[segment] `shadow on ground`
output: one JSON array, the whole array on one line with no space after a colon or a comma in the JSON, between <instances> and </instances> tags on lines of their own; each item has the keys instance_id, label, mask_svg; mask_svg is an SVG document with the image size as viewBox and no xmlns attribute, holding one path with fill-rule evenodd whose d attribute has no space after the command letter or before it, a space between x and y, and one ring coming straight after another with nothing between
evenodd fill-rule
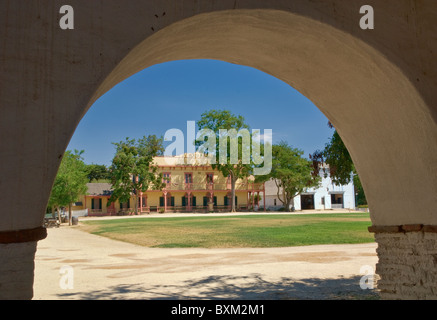
<instances>
[{"instance_id":1,"label":"shadow on ground","mask_svg":"<svg viewBox=\"0 0 437 320\"><path fill-rule=\"evenodd\" d=\"M134 300L138 299L151 300L189 300L193 299L206 300L232 299L243 300L363 300L380 299L377 290L364 290L360 288L360 277L332 279L319 279L315 278L301 279L284 278L276 282L264 280L258 273L246 276L210 276L202 279L187 281L172 285L160 286L134 285L129 284L113 286L99 291L76 293L67 293L59 295L59 299L102 300Z\"/></svg>"}]
</instances>

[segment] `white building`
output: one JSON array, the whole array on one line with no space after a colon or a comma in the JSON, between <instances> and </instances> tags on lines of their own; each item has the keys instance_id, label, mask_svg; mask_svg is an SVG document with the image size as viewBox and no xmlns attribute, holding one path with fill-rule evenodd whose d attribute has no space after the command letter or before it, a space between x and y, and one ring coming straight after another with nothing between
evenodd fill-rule
<instances>
[{"instance_id":1,"label":"white building","mask_svg":"<svg viewBox=\"0 0 437 320\"><path fill-rule=\"evenodd\" d=\"M329 174L329 168L325 171L329 175L324 178L325 172L321 169L320 173L322 180L319 188L310 188L304 191L302 194L295 197L294 202L295 210L319 210L342 209L355 209L355 193L353 179L346 185L337 186L333 184ZM274 180L272 180L265 183L266 197L266 208L272 210L277 210L284 206L278 198L278 189Z\"/></svg>"}]
</instances>

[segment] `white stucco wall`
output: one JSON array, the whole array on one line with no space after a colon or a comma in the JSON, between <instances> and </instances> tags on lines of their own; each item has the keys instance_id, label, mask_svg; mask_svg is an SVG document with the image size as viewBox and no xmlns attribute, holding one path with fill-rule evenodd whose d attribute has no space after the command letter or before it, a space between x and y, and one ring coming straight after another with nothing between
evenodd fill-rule
<instances>
[{"instance_id":1,"label":"white stucco wall","mask_svg":"<svg viewBox=\"0 0 437 320\"><path fill-rule=\"evenodd\" d=\"M314 210L322 210L337 209L340 207L331 204L331 194L341 194L343 197L343 204L342 208L355 210L355 194L353 181L346 185L336 186L338 185L333 184L328 171L328 175L325 179L323 171L320 172L322 180L319 188L308 188L302 195L314 195ZM266 182L266 208L273 210L283 207L277 196L275 183L272 181ZM301 195L294 197L294 205L296 210L302 210ZM322 199L326 199L323 205ZM275 198L276 200L276 207L275 204Z\"/></svg>"}]
</instances>

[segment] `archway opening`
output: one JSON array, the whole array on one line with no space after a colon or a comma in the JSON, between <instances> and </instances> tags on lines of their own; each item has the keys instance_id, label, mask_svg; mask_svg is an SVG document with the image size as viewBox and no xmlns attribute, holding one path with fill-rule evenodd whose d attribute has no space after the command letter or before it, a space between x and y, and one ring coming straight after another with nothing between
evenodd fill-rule
<instances>
[{"instance_id":1,"label":"archway opening","mask_svg":"<svg viewBox=\"0 0 437 320\"><path fill-rule=\"evenodd\" d=\"M170 128L185 126L187 120L199 118L205 105L220 107L224 105L234 112L243 115L252 126L273 129L274 143L289 138L289 143L297 147L304 146L306 156L318 148L322 148L332 134L327 125L327 118L309 101L292 88L281 81L254 69L216 61L190 61L173 62L149 68L123 82L100 98L88 112L73 138L69 149L85 149L85 157L91 151L87 162L109 164L114 152L111 142L122 140L127 136L134 137L147 133L161 135ZM257 289L257 297L265 297L275 290L290 290L290 297L317 297L316 293L308 289L315 284L327 288L331 286L346 290L341 296L330 295L329 289L319 297L335 299L348 297L351 287L356 297L361 293L367 293L360 290L356 277L350 278L344 267L332 268L330 272L342 274L343 282L335 278L323 281L308 274L301 289L295 288L296 274L278 273L287 282L285 286L272 278L265 292L261 288L270 275L257 274L259 267L230 274L218 269L234 268L239 264L253 264L254 256L276 259L287 252L278 252L271 255L259 248L257 253L247 252L237 246L226 253L218 253L229 263L214 262L214 273L206 273L203 279L189 278L172 284L176 293L188 283L198 290L202 289L201 284L205 282L211 285L222 281L228 287L241 286L237 297L243 298ZM288 263L298 263L320 264L313 272L322 276L321 265L336 260L339 266L346 257L341 250L348 250L345 245L337 253L331 250L327 252L318 247L305 253L292 252ZM148 290L138 282L128 286L121 282L101 289L101 295L94 295L90 292L75 293L78 298L115 297L117 289L125 285L125 292L130 294ZM170 208L173 201L200 207L204 201L198 191L189 195L184 191L178 198L176 191L167 194L167 203ZM111 255L127 259L117 266L110 256L100 262L100 268L117 270L128 266L135 254L110 253ZM78 271L89 263L87 270L93 270L93 261L82 254L64 259ZM228 191L221 191L220 195L211 195L217 207L226 204L230 196ZM190 253L200 269L208 270L196 257L199 253ZM195 83L185 87L188 69L191 77L197 79ZM47 257L43 246L37 257L37 264ZM162 195L153 207L163 206L166 197ZM360 249L371 255L375 248L370 246ZM159 244L167 248L186 244L181 243ZM38 284L41 278L36 272L36 296L39 297ZM146 270L138 262L137 277ZM359 260L360 265L348 266L357 273L363 262ZM152 205L153 196L146 196L144 203ZM164 285L151 279L154 289ZM219 294L217 290L210 290L207 297ZM224 222L211 217L211 224ZM61 250L73 250L67 245L62 245ZM181 270L179 277L186 277L185 270ZM246 255L241 261L236 258L239 254ZM240 197L239 204L244 204L245 197ZM314 255L327 256L315 260ZM207 98L196 96L197 91ZM115 271L110 276L122 275ZM273 221L271 227L282 221ZM145 261L142 256L135 261ZM375 255L369 259L374 264ZM271 208L270 215L278 208ZM160 263L152 260L149 265ZM184 268L193 267L189 262ZM304 259L296 258L299 253ZM220 87L220 81L227 84ZM78 281L76 290L81 288ZM222 233L224 228L215 231ZM197 238L208 236L204 234Z\"/></svg>"},{"instance_id":2,"label":"archway opening","mask_svg":"<svg viewBox=\"0 0 437 320\"><path fill-rule=\"evenodd\" d=\"M198 15L166 27L145 40L132 50L103 82L95 93L88 107L100 96L121 81L143 69L163 62L188 59L214 59L255 68L276 77L297 90L315 104L337 129L350 153L360 176L371 208L372 222L377 225L391 225L393 219L405 223L414 223L416 218L412 212L419 210L417 205L423 205L424 213L429 211L426 199L420 204L410 202L401 204L402 200L413 196L412 192L419 194L431 187L432 182L415 181L418 187L414 190L399 187L404 178L412 182L420 175L411 176L400 168L413 166L416 171L429 171L429 166L424 163L425 159L419 159L413 164L403 156L398 146L420 152L417 148L421 148L412 137L411 133L418 134L418 124L431 122L422 99L409 81L399 69L373 48L348 34L305 17L274 10L237 10ZM430 137L423 133L422 140L427 142ZM409 122L413 117L421 120Z\"/></svg>"}]
</instances>

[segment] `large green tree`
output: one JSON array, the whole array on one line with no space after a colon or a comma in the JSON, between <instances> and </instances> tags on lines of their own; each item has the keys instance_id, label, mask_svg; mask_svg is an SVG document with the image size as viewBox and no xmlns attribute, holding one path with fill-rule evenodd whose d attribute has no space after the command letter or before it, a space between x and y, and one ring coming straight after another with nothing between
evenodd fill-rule
<instances>
[{"instance_id":1,"label":"large green tree","mask_svg":"<svg viewBox=\"0 0 437 320\"><path fill-rule=\"evenodd\" d=\"M162 156L164 153L163 141L163 137L159 137L159 138L155 135L148 135L138 140L138 149L142 155Z\"/></svg>"},{"instance_id":2,"label":"large green tree","mask_svg":"<svg viewBox=\"0 0 437 320\"><path fill-rule=\"evenodd\" d=\"M254 166L250 158L245 158L243 154L250 155L251 141L251 137L249 131L249 126L245 123L245 119L240 115L236 115L227 110L212 110L204 112L201 116L201 120L197 122L199 130L207 129L212 131L216 137L215 150L214 154L216 162L211 164L213 168L219 170L225 177L229 177L231 184L231 212L236 212L235 195L236 180L246 178L252 174ZM238 137L236 140L236 146L232 144L230 136L233 134ZM202 146L202 142L197 141L196 145ZM226 140L226 150L223 146ZM243 132L242 136L239 135Z\"/></svg>"},{"instance_id":3,"label":"large green tree","mask_svg":"<svg viewBox=\"0 0 437 320\"><path fill-rule=\"evenodd\" d=\"M49 202L49 207L57 208L59 213L61 207L69 207L69 223L71 226L72 213L71 208L73 203L78 201L81 195L87 194L87 184L88 180L87 175L87 169L82 157L83 151L79 151L75 150L74 152L66 151L61 162L52 190Z\"/></svg>"},{"instance_id":4,"label":"large green tree","mask_svg":"<svg viewBox=\"0 0 437 320\"><path fill-rule=\"evenodd\" d=\"M162 176L158 173L158 167L153 164L153 157L163 153L162 140L153 136L145 136L139 140L127 138L123 141L117 143L113 143L117 149L110 168L110 173L113 192L109 200L109 204L118 200L121 202L128 202L133 194L135 198L135 213L138 214L138 199L140 192L144 192L150 189L160 189L164 187L162 180Z\"/></svg>"},{"instance_id":5,"label":"large green tree","mask_svg":"<svg viewBox=\"0 0 437 320\"><path fill-rule=\"evenodd\" d=\"M277 187L277 196L283 205L286 211L294 210L294 198L304 192L307 188L318 187L321 180L320 176L313 175L313 169L312 162L304 158L302 150L289 146L287 142L282 141L272 147L272 169L269 175L257 177L258 182L273 180Z\"/></svg>"},{"instance_id":6,"label":"large green tree","mask_svg":"<svg viewBox=\"0 0 437 320\"><path fill-rule=\"evenodd\" d=\"M106 180L110 178L108 169L105 165L91 164L87 166L87 175L89 182L101 180Z\"/></svg>"}]
</instances>

